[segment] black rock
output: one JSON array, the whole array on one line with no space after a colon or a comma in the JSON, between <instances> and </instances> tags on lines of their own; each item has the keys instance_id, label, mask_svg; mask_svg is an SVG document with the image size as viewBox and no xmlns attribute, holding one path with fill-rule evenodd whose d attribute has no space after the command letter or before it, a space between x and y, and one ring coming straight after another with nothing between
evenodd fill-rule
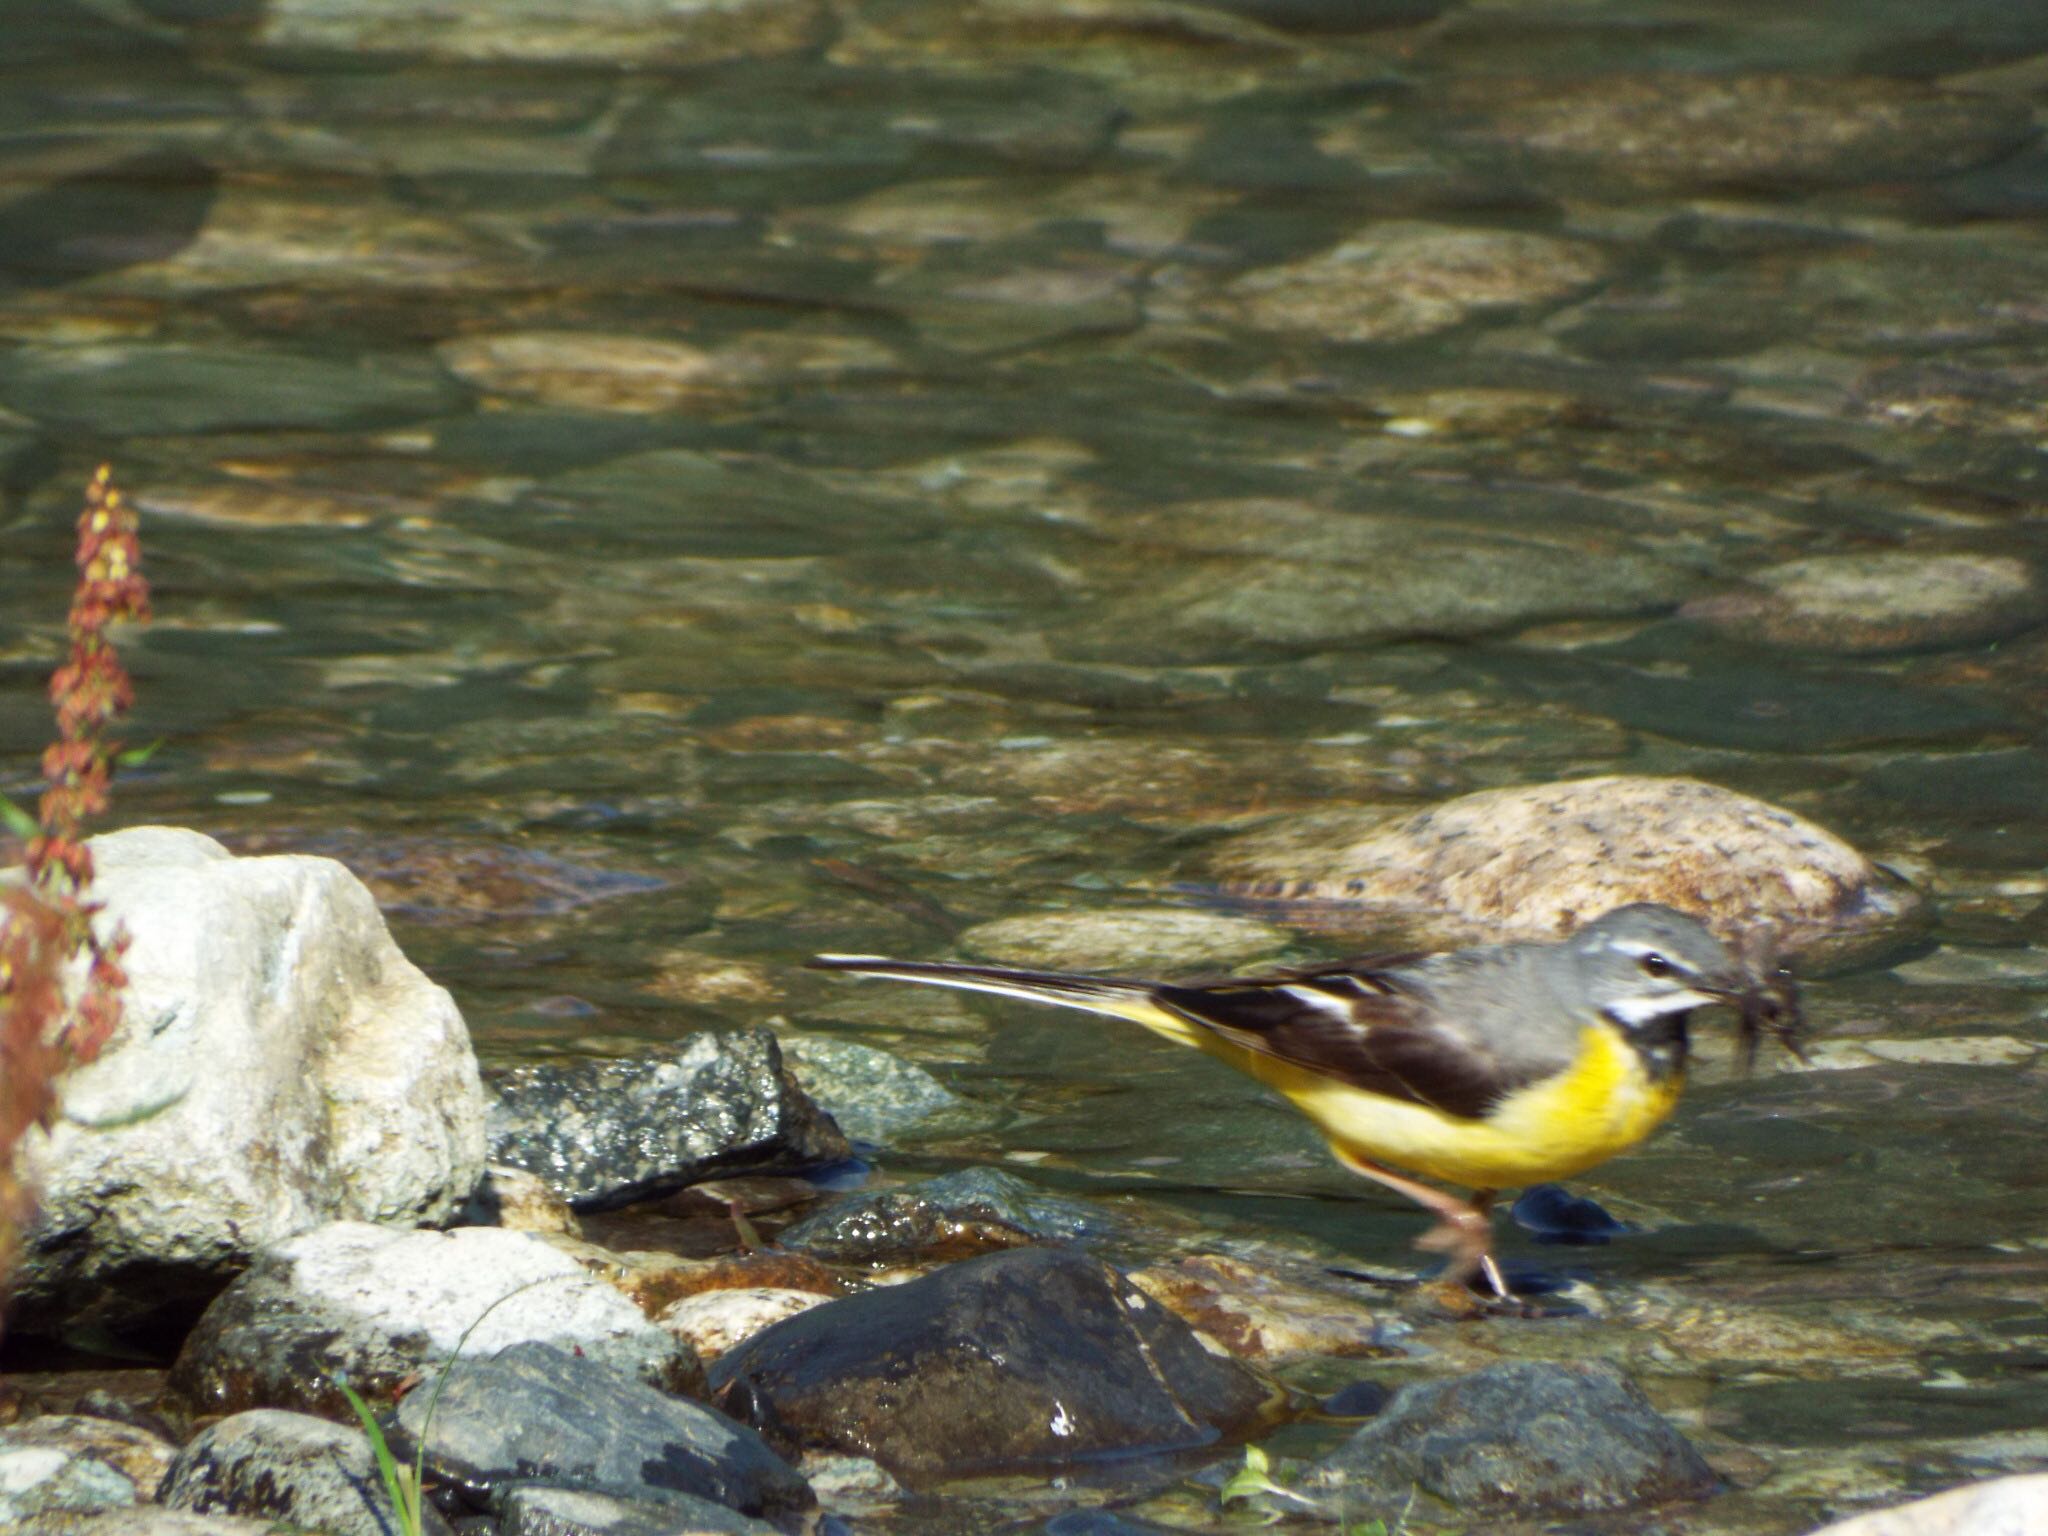
<instances>
[{"instance_id":1,"label":"black rock","mask_svg":"<svg viewBox=\"0 0 2048 1536\"><path fill-rule=\"evenodd\" d=\"M1008 1469L1057 1465L1110 1453L1195 1447L1254 1427L1274 1397L1264 1381L1239 1363L1210 1353L1186 1324L1144 1296L1112 1267L1074 1248L1046 1247L1014 1250L954 1264L921 1279L826 1303L762 1331L712 1363L711 1387L729 1411L803 1446L870 1456L908 1482Z\"/></svg>"},{"instance_id":2,"label":"black rock","mask_svg":"<svg viewBox=\"0 0 2048 1536\"><path fill-rule=\"evenodd\" d=\"M1099 1235L1109 1223L1096 1211L1083 1203L1043 1193L1019 1178L996 1169L974 1168L930 1179L911 1187L856 1195L788 1227L778 1235L778 1244L832 1263L885 1265L954 1260L1035 1242Z\"/></svg>"},{"instance_id":3,"label":"black rock","mask_svg":"<svg viewBox=\"0 0 2048 1536\"><path fill-rule=\"evenodd\" d=\"M504 1514L516 1489L531 1484L598 1492L626 1500L694 1508L698 1500L766 1518L799 1514L816 1503L809 1486L754 1430L704 1406L667 1395L626 1373L542 1343L514 1345L487 1361L469 1362L450 1376L428 1423L430 1393L415 1391L404 1400L396 1415L394 1446L409 1457L425 1430L428 1469L461 1490L467 1502Z\"/></svg>"},{"instance_id":4,"label":"black rock","mask_svg":"<svg viewBox=\"0 0 2048 1536\"><path fill-rule=\"evenodd\" d=\"M775 1039L764 1029L693 1035L666 1059L580 1060L509 1069L488 1075L496 1096L488 1114L489 1160L534 1172L579 1211L600 1211L671 1192L694 1183L737 1173L786 1173L843 1160L851 1151L833 1120L813 1103L785 1068Z\"/></svg>"},{"instance_id":5,"label":"black rock","mask_svg":"<svg viewBox=\"0 0 2048 1536\"><path fill-rule=\"evenodd\" d=\"M276 1519L333 1536L402 1536L402 1529L380 1477L369 1442L362 1431L303 1414L274 1410L257 1410L228 1417L202 1431L178 1456L164 1487L160 1501L174 1509ZM449 1528L437 1512L428 1506L423 1509L423 1532L445 1534Z\"/></svg>"},{"instance_id":6,"label":"black rock","mask_svg":"<svg viewBox=\"0 0 2048 1536\"><path fill-rule=\"evenodd\" d=\"M1446 1380L1410 1385L1399 1392L1384 1411L1318 1464L1308 1481L1313 1487L1343 1488L1354 1501L1383 1500L1389 1510L1403 1508L1417 1490L1463 1512L1511 1507L1518 1515L1589 1513L1705 1495L1716 1487L1716 1475L1688 1440L1656 1412L1638 1387L1610 1366L1515 1361Z\"/></svg>"},{"instance_id":7,"label":"black rock","mask_svg":"<svg viewBox=\"0 0 2048 1536\"><path fill-rule=\"evenodd\" d=\"M1516 1224L1543 1243L1580 1246L1605 1244L1627 1234L1630 1229L1590 1198L1573 1195L1561 1185L1547 1183L1530 1186L1513 1203L1511 1215Z\"/></svg>"}]
</instances>

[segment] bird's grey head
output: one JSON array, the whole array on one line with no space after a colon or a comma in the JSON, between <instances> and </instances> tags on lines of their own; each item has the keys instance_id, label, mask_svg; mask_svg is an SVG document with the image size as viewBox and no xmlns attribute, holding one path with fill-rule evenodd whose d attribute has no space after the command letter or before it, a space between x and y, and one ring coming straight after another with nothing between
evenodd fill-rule
<instances>
[{"instance_id":1,"label":"bird's grey head","mask_svg":"<svg viewBox=\"0 0 2048 1536\"><path fill-rule=\"evenodd\" d=\"M1577 931L1564 945L1574 962L1581 996L1623 1031L1658 1075L1684 1065L1689 1014L1697 1008L1739 1001L1754 984L1745 967L1699 920L1666 906L1639 903L1617 908Z\"/></svg>"}]
</instances>

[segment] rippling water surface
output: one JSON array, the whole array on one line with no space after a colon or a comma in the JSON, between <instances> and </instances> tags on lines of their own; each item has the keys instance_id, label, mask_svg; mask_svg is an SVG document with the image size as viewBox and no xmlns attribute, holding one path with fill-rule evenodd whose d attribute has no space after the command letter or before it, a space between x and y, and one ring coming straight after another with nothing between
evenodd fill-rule
<instances>
[{"instance_id":1,"label":"rippling water surface","mask_svg":"<svg viewBox=\"0 0 2048 1536\"><path fill-rule=\"evenodd\" d=\"M375 883L409 952L455 991L487 1058L626 1048L726 1020L855 1037L935 1066L975 1112L880 1160L885 1174L1004 1159L1045 1183L1339 1262L1404 1265L1416 1218L1344 1180L1297 1122L1215 1066L1057 1014L835 983L792 968L818 949L942 954L973 924L1030 914L1172 905L1228 835L1306 809L1415 806L1469 789L1607 772L1689 773L1778 801L1844 834L1933 895L1936 926L1919 951L1811 988L1818 1028L1872 1046L1850 1070L1707 1079L1658 1142L1580 1182L1647 1233L1545 1262L1593 1278L1602 1316L1533 1330L1444 1330L1431 1357L1600 1352L1624 1360L1747 1486L1679 1520L1687 1530L1788 1530L1853 1500L2048 1462L2048 1207L2040 1172L2048 946L2042 477L2048 432L2048 20L2033 6L1392 0L757 0L720 7L398 5L394 0L11 0L0 35L0 777L27 791L66 588L67 523L89 465L110 456L141 504L160 619L132 648L152 761L121 788L121 818L193 824L239 847L331 852ZM1310 956L1328 942L1275 928L1266 956Z\"/></svg>"}]
</instances>

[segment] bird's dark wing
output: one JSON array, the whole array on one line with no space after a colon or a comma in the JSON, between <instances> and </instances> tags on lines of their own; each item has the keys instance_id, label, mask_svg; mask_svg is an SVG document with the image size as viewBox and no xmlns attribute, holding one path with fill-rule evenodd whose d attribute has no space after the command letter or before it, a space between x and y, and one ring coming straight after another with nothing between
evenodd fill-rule
<instances>
[{"instance_id":1,"label":"bird's dark wing","mask_svg":"<svg viewBox=\"0 0 2048 1536\"><path fill-rule=\"evenodd\" d=\"M1355 1087L1464 1118L1480 1118L1504 1097L1533 1080L1527 1069L1509 1067L1456 1032L1430 1020L1428 1004L1389 972L1414 956L1370 958L1197 986L1162 985L1151 994L1158 1003L1237 1045Z\"/></svg>"}]
</instances>

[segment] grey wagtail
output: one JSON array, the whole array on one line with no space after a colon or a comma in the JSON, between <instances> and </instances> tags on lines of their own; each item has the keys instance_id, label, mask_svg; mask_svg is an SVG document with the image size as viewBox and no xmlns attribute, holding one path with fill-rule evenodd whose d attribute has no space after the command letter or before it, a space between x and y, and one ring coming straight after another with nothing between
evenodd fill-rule
<instances>
[{"instance_id":1,"label":"grey wagtail","mask_svg":"<svg viewBox=\"0 0 2048 1536\"><path fill-rule=\"evenodd\" d=\"M1480 1277L1499 1298L1509 1291L1491 1253L1490 1206L1497 1190L1576 1175L1638 1143L1670 1115L1683 1087L1692 1012L1724 1003L1741 1007L1745 1059L1765 1031L1796 1053L1797 1001L1782 973L1768 977L1734 956L1698 919L1644 902L1615 909L1558 943L1504 943L1443 953L1361 957L1257 976L1181 984L861 956L819 955L814 968L995 993L1127 1019L1223 1060L1279 1092L1314 1123L1342 1164L1411 1198L1440 1219L1417 1246L1449 1255L1448 1279ZM1464 1201L1395 1171L1395 1167L1475 1191Z\"/></svg>"}]
</instances>

